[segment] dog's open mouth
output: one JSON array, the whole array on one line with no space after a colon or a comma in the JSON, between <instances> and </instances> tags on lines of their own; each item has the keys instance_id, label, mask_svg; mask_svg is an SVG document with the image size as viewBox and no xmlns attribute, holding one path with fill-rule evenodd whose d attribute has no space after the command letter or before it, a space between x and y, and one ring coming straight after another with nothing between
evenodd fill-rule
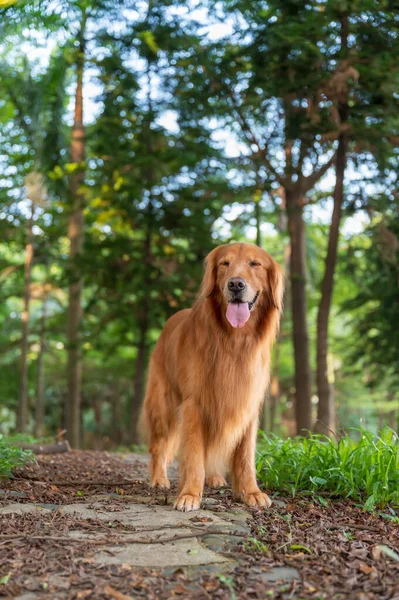
<instances>
[{"instance_id":1,"label":"dog's open mouth","mask_svg":"<svg viewBox=\"0 0 399 600\"><path fill-rule=\"evenodd\" d=\"M236 299L228 303L226 314L226 317L229 323L235 328L239 328L243 327L250 317L250 312L256 302L260 292L257 292L254 298L251 302L243 302L240 300Z\"/></svg>"},{"instance_id":2,"label":"dog's open mouth","mask_svg":"<svg viewBox=\"0 0 399 600\"><path fill-rule=\"evenodd\" d=\"M253 300L252 301L248 303L249 309L249 310L253 310L252 309L255 304L257 300L259 295L259 291L258 291L255 296Z\"/></svg>"}]
</instances>

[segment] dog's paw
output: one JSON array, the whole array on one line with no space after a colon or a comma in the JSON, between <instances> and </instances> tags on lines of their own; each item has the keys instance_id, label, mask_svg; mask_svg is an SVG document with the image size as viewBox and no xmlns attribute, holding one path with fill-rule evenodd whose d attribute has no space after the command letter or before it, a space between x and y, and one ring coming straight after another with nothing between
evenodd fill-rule
<instances>
[{"instance_id":1,"label":"dog's paw","mask_svg":"<svg viewBox=\"0 0 399 600\"><path fill-rule=\"evenodd\" d=\"M272 502L268 495L259 490L252 493L243 494L242 498L247 505L251 507L255 507L268 508L271 506Z\"/></svg>"},{"instance_id":2,"label":"dog's paw","mask_svg":"<svg viewBox=\"0 0 399 600\"><path fill-rule=\"evenodd\" d=\"M224 477L220 475L211 475L213 476L208 476L206 479L206 484L207 486L217 488L222 487L227 485L227 483Z\"/></svg>"},{"instance_id":3,"label":"dog's paw","mask_svg":"<svg viewBox=\"0 0 399 600\"><path fill-rule=\"evenodd\" d=\"M152 488L156 488L164 490L166 490L170 489L170 483L167 477L163 477L153 477L151 480L151 484L150 484Z\"/></svg>"},{"instance_id":4,"label":"dog's paw","mask_svg":"<svg viewBox=\"0 0 399 600\"><path fill-rule=\"evenodd\" d=\"M181 494L177 499L174 505L174 509L187 512L200 509L200 496L198 495L185 494Z\"/></svg>"}]
</instances>

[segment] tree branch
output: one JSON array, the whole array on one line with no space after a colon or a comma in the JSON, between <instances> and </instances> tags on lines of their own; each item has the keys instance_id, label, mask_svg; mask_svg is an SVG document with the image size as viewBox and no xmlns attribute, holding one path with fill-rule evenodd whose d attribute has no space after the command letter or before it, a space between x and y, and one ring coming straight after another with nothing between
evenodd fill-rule
<instances>
[{"instance_id":1,"label":"tree branch","mask_svg":"<svg viewBox=\"0 0 399 600\"><path fill-rule=\"evenodd\" d=\"M240 107L232 89L228 88L227 92L233 103L233 107L236 113L238 120L245 135L248 141L252 144L256 146L258 150L258 154L261 155L264 162L267 168L273 175L278 183L282 184L282 178L277 172L271 164L269 159L267 155L267 148L262 148L260 143L257 139L250 126L247 120L240 110Z\"/></svg>"},{"instance_id":2,"label":"tree branch","mask_svg":"<svg viewBox=\"0 0 399 600\"><path fill-rule=\"evenodd\" d=\"M310 176L303 177L302 182L302 189L303 193L305 193L312 189L314 186L320 179L328 170L334 163L336 158L336 152L335 150L330 159L323 165L317 169L316 167Z\"/></svg>"}]
</instances>

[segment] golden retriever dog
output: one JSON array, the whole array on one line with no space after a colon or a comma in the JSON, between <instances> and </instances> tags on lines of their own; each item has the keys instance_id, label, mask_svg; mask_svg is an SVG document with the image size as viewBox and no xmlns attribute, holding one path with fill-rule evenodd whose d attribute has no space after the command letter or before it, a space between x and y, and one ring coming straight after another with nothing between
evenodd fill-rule
<instances>
[{"instance_id":1,"label":"golden retriever dog","mask_svg":"<svg viewBox=\"0 0 399 600\"><path fill-rule=\"evenodd\" d=\"M271 348L278 329L282 307L284 279L281 268L267 252L252 244L234 243L216 247L205 260L205 272L198 298L192 308L179 311L167 321L151 357L148 381L142 416L149 438L151 481L152 487L169 488L167 467L179 446L180 486L175 508L184 512L199 509L205 481L208 486L216 487L226 485L225 474L230 468L233 494L251 507L269 507L271 502L268 496L260 490L256 482L255 463L255 448L259 415L269 381L269 371Z\"/></svg>"}]
</instances>

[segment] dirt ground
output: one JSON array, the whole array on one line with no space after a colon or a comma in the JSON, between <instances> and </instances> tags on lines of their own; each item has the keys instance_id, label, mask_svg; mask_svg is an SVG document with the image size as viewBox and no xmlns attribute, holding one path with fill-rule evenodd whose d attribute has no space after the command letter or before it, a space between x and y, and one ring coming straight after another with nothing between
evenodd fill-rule
<instances>
[{"instance_id":1,"label":"dirt ground","mask_svg":"<svg viewBox=\"0 0 399 600\"><path fill-rule=\"evenodd\" d=\"M66 454L39 457L38 463L27 466L11 481L0 482L0 597L28 600L43 599L110 599L123 600L141 598L228 599L335 599L361 600L374 599L399 600L399 564L392 552L399 552L399 522L390 509L369 515L351 501L329 501L326 507L310 500L274 495L271 510L251 510L233 500L229 488L205 491L203 509L196 513L179 513L172 508L176 492L176 473L170 494L155 493L148 487L147 466L148 458L144 455L120 455L89 451L74 451Z\"/></svg>"}]
</instances>

